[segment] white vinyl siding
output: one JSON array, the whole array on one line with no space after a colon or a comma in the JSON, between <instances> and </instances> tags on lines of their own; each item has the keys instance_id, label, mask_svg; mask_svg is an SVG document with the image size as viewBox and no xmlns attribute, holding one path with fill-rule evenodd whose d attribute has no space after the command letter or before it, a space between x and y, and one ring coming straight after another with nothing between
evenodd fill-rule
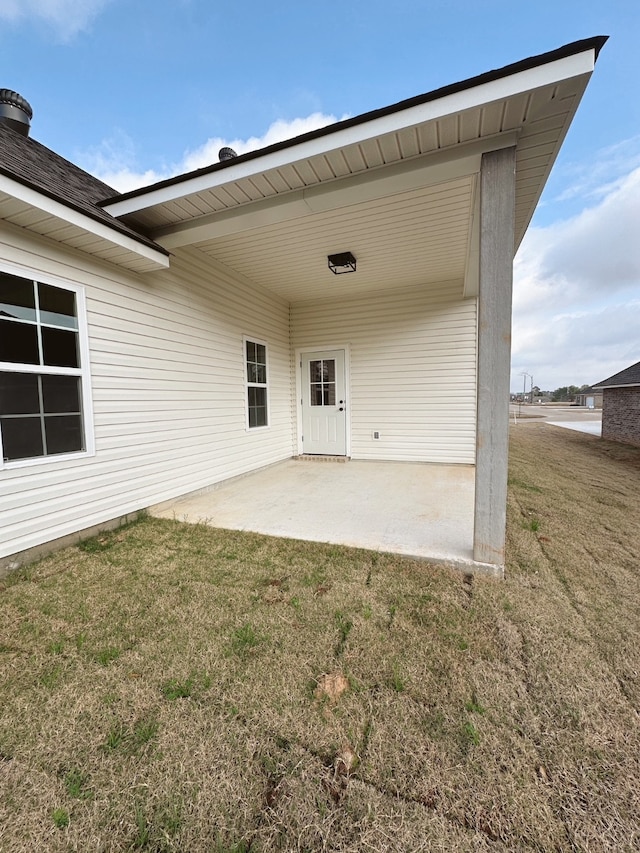
<instances>
[{"instance_id":1,"label":"white vinyl siding","mask_svg":"<svg viewBox=\"0 0 640 853\"><path fill-rule=\"evenodd\" d=\"M351 457L360 459L460 463L473 463L475 459L476 369L476 300L461 298L462 284L457 281L377 294L370 297L297 304L291 308L292 345L297 349L324 349L347 344L350 350L350 387L347 391L347 404L351 430ZM372 437L375 431L380 432L379 440Z\"/></svg>"},{"instance_id":2,"label":"white vinyl siding","mask_svg":"<svg viewBox=\"0 0 640 853\"><path fill-rule=\"evenodd\" d=\"M95 443L95 457L51 461L44 465L0 471L0 558L154 504L289 457L294 453L290 387L291 367L288 306L285 302L215 266L195 250L180 252L172 258L172 269L138 276L35 238L9 226L0 234L0 256L36 275L41 272L83 285L86 296ZM269 340L270 429L247 431L243 338L246 334Z\"/></svg>"}]
</instances>

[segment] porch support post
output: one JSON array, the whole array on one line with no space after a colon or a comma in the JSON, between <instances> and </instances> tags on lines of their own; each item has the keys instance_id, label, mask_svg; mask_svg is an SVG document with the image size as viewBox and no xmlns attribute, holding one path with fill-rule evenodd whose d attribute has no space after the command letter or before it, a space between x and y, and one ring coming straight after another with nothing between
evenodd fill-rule
<instances>
[{"instance_id":1,"label":"porch support post","mask_svg":"<svg viewBox=\"0 0 640 853\"><path fill-rule=\"evenodd\" d=\"M480 241L479 264L477 410L474 538L474 561L503 567L505 560L505 540L508 449L512 288L514 244L515 188L515 147L483 153L480 182Z\"/></svg>"}]
</instances>

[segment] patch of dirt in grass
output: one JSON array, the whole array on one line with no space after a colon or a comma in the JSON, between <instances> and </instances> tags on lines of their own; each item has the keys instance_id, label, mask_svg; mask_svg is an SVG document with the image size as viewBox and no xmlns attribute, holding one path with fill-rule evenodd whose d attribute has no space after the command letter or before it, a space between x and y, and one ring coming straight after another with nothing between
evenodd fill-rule
<instances>
[{"instance_id":1,"label":"patch of dirt in grass","mask_svg":"<svg viewBox=\"0 0 640 853\"><path fill-rule=\"evenodd\" d=\"M321 701L328 700L332 705L336 704L344 692L348 689L349 683L347 678L341 673L330 673L322 675L319 679L315 692L316 698Z\"/></svg>"},{"instance_id":2,"label":"patch of dirt in grass","mask_svg":"<svg viewBox=\"0 0 640 853\"><path fill-rule=\"evenodd\" d=\"M37 850L265 851L586 851L640 850L640 591L640 450L529 422L512 428L507 577L502 583L381 554L151 519L101 537L97 543L60 552L4 582L0 599L0 848L17 852Z\"/></svg>"}]
</instances>

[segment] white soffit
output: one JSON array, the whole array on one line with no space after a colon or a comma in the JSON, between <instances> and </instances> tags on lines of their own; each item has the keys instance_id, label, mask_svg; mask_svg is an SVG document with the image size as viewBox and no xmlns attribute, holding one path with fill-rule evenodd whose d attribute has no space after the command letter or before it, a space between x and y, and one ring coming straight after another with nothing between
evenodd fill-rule
<instances>
[{"instance_id":1,"label":"white soffit","mask_svg":"<svg viewBox=\"0 0 640 853\"><path fill-rule=\"evenodd\" d=\"M444 281L455 282L462 297L469 242L469 211L473 206L477 181L472 174L440 185L412 189L382 198L362 201L336 210L323 210L288 221L268 222L246 231L239 230L217 235L197 244L198 251L207 255L211 260L270 290L291 303L378 293L413 286L432 286ZM327 266L327 254L351 250L357 259L357 273L350 275L332 275Z\"/></svg>"}]
</instances>

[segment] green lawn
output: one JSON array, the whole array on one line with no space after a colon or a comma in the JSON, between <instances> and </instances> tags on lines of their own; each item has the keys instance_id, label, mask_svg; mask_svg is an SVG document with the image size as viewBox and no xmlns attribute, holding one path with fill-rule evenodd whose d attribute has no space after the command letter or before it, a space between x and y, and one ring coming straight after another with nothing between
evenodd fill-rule
<instances>
[{"instance_id":1,"label":"green lawn","mask_svg":"<svg viewBox=\"0 0 640 853\"><path fill-rule=\"evenodd\" d=\"M523 424L512 429L507 578L501 582L472 577L437 566L360 550L283 540L149 518L56 554L0 582L0 851L7 851L299 851L635 851L640 850L640 451L539 424Z\"/></svg>"}]
</instances>

